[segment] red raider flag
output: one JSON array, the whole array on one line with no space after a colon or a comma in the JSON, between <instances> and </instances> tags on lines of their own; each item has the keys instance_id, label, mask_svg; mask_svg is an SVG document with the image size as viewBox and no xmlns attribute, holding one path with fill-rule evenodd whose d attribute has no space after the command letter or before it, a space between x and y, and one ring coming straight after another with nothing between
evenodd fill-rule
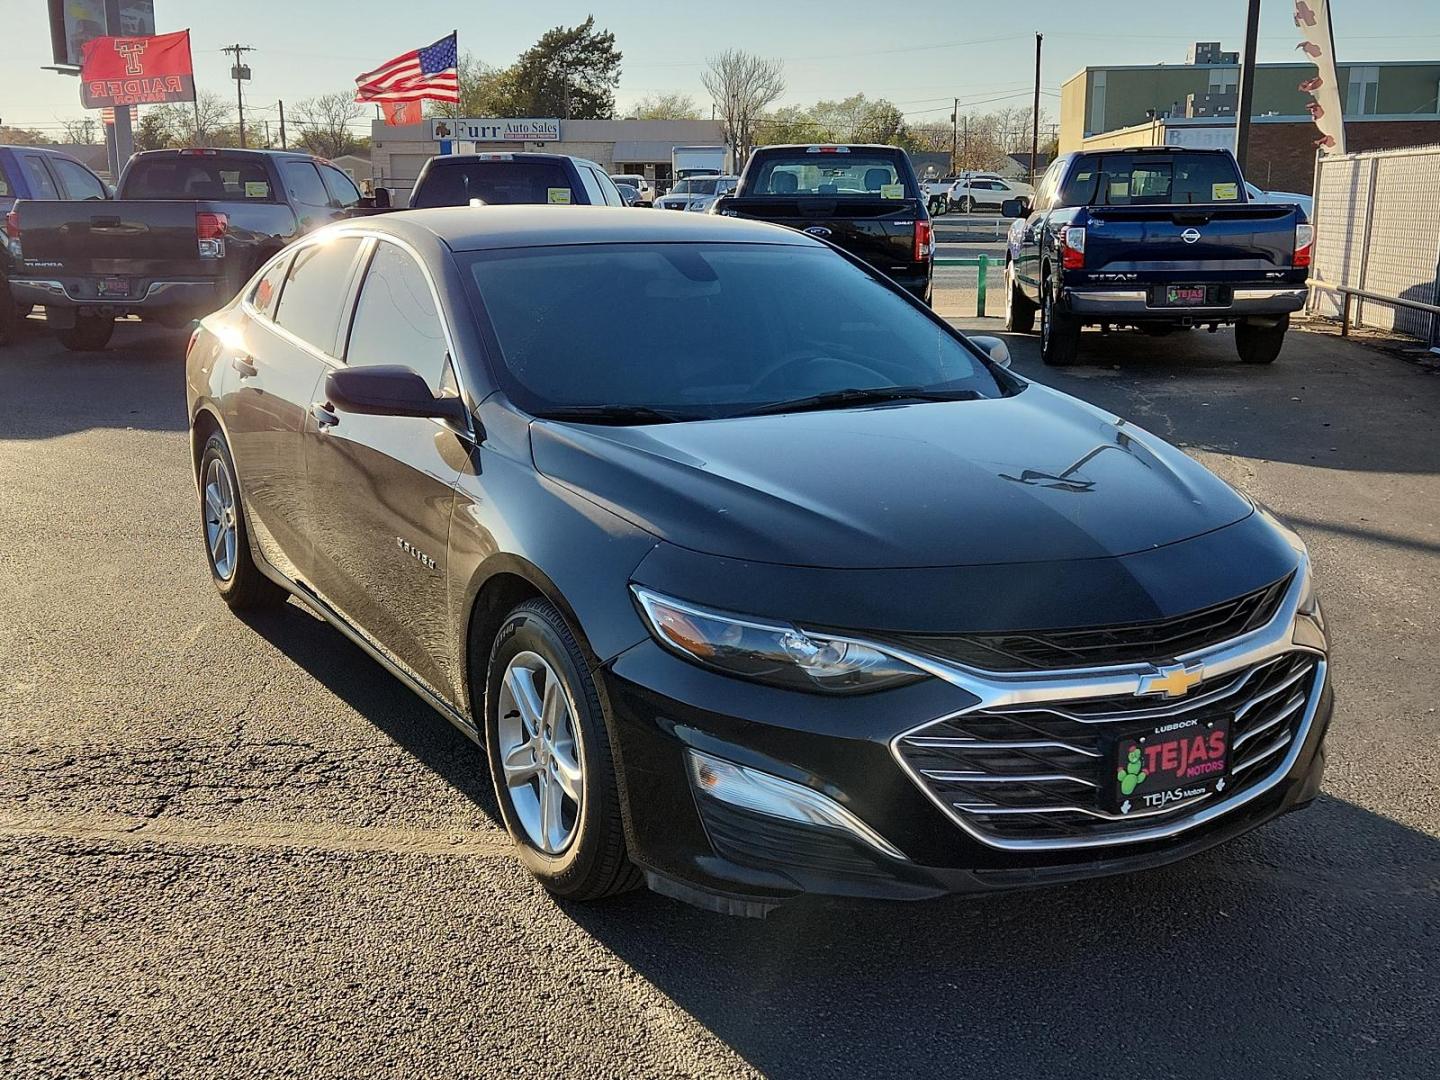
<instances>
[{"instance_id":1,"label":"red raider flag","mask_svg":"<svg viewBox=\"0 0 1440 1080\"><path fill-rule=\"evenodd\" d=\"M195 91L189 37L189 30L167 34L137 37L98 37L86 42L83 48L80 83L82 104L87 108L195 100Z\"/></svg>"},{"instance_id":2,"label":"red raider flag","mask_svg":"<svg viewBox=\"0 0 1440 1080\"><path fill-rule=\"evenodd\" d=\"M1329 0L1294 0L1294 22L1303 39L1297 48L1313 60L1317 68L1317 75L1300 83L1298 89L1312 96L1307 108L1319 129L1320 137L1314 143L1324 153L1345 153L1345 133L1336 70L1334 40L1329 11Z\"/></svg>"},{"instance_id":3,"label":"red raider flag","mask_svg":"<svg viewBox=\"0 0 1440 1080\"><path fill-rule=\"evenodd\" d=\"M456 103L460 100L457 68L458 58L457 33L453 33L428 46L401 54L380 67L356 77L356 101L386 103L387 123L418 122L418 114L415 120L391 119L397 111L407 115L418 110L393 110L388 103L418 103L425 99Z\"/></svg>"}]
</instances>

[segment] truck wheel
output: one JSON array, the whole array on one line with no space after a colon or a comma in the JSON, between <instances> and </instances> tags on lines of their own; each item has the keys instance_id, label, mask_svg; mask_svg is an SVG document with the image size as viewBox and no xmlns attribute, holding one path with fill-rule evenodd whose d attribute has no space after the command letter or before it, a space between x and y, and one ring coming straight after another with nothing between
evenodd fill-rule
<instances>
[{"instance_id":1,"label":"truck wheel","mask_svg":"<svg viewBox=\"0 0 1440 1080\"><path fill-rule=\"evenodd\" d=\"M1056 367L1070 366L1076 364L1081 327L1081 322L1070 313L1057 310L1053 300L1051 287L1046 286L1042 293L1041 324L1041 345L1042 359L1046 365Z\"/></svg>"},{"instance_id":2,"label":"truck wheel","mask_svg":"<svg viewBox=\"0 0 1440 1080\"><path fill-rule=\"evenodd\" d=\"M1241 319L1236 325L1236 345L1238 354L1243 362L1254 364L1269 364L1276 360L1281 350L1284 337L1289 325L1289 314L1283 316L1272 326L1257 325L1249 320Z\"/></svg>"},{"instance_id":3,"label":"truck wheel","mask_svg":"<svg viewBox=\"0 0 1440 1080\"><path fill-rule=\"evenodd\" d=\"M7 344L13 340L20 321L24 316L19 307L15 304L9 289L8 283L4 278L0 278L0 345Z\"/></svg>"},{"instance_id":4,"label":"truck wheel","mask_svg":"<svg viewBox=\"0 0 1440 1080\"><path fill-rule=\"evenodd\" d=\"M1036 307L1022 292L1013 278L1013 266L1007 263L1006 278L1008 289L1005 326L1006 330L1019 333L1030 333L1034 330Z\"/></svg>"},{"instance_id":5,"label":"truck wheel","mask_svg":"<svg viewBox=\"0 0 1440 1080\"><path fill-rule=\"evenodd\" d=\"M74 326L57 330L57 336L63 346L68 350L82 352L103 350L109 342L113 334L115 323L114 318L100 317L89 317L77 315Z\"/></svg>"}]
</instances>

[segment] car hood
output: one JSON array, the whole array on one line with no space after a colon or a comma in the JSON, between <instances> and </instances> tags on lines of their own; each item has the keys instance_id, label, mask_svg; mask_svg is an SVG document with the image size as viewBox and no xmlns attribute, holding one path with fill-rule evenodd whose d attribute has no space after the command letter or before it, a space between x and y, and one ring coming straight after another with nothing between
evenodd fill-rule
<instances>
[{"instance_id":1,"label":"car hood","mask_svg":"<svg viewBox=\"0 0 1440 1080\"><path fill-rule=\"evenodd\" d=\"M1248 501L1193 460L1141 429L1042 386L1030 384L1011 398L862 408L620 428L536 420L530 429L537 470L667 542L699 552L749 561L832 568L955 566L1107 558L1153 549L1224 527L1254 512Z\"/></svg>"}]
</instances>

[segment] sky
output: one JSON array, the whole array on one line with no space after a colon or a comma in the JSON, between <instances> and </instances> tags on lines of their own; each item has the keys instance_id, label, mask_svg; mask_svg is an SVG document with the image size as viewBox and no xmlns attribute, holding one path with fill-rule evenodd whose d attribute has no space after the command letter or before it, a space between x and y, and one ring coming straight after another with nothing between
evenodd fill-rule
<instances>
[{"instance_id":1,"label":"sky","mask_svg":"<svg viewBox=\"0 0 1440 1080\"><path fill-rule=\"evenodd\" d=\"M245 89L248 113L275 117L275 104L351 87L355 75L458 28L460 48L503 67L553 25L574 25L596 10L598 24L614 32L624 59L617 97L618 115L646 94L674 91L709 105L699 78L707 57L731 46L784 61L787 92L780 104L805 104L862 92L896 102L911 123L947 122L953 97L960 97L962 112L1029 105L1036 32L1044 33L1042 109L1057 115L1060 83L1086 65L1183 63L1187 46L1195 40L1217 40L1236 51L1242 48L1246 0L1216 0L1190 5L1144 0L1030 0L1022 4L948 0L884 5L871 0L720 0L712 4L664 0L633 2L602 15L593 5L552 0L543 4L400 0L154 0L159 32L190 27L198 87L234 96L223 46L237 42L257 49L246 57L254 76ZM0 74L0 123L59 133L59 120L82 116L76 79L41 70L50 60L45 0L0 0L0 24L8 38ZM1340 62L1440 58L1440 3L1435 0L1331 0ZM1290 0L1263 0L1258 56L1261 62L1296 59Z\"/></svg>"}]
</instances>

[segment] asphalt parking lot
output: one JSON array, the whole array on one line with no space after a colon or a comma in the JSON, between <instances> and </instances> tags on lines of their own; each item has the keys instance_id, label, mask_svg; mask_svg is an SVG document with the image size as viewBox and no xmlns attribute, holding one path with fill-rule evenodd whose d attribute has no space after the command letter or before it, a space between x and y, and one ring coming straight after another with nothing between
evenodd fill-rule
<instances>
[{"instance_id":1,"label":"asphalt parking lot","mask_svg":"<svg viewBox=\"0 0 1440 1080\"><path fill-rule=\"evenodd\" d=\"M645 892L587 909L552 903L510 859L480 753L343 638L298 608L246 623L230 615L207 582L188 464L181 369L184 335L127 324L104 355L66 354L34 322L0 355L0 1077L1112 1076L1440 1076L1440 664L1440 374L1329 335L1294 332L1274 367L1240 365L1228 334L1084 336L1087 365L1058 374L1041 368L1034 338L1009 337L1018 370L1120 413L1182 446L1288 518L1311 543L1334 641L1337 700L1325 793L1314 808L1160 872L1033 893L916 905L824 905L783 910L762 923L710 915ZM960 323L993 334L997 319Z\"/></svg>"}]
</instances>

